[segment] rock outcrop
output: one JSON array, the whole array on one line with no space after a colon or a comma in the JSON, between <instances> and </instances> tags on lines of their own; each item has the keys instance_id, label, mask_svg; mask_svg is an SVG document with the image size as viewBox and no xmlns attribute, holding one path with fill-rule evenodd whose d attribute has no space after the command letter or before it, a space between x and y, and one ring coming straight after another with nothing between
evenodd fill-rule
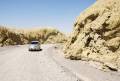
<instances>
[{"instance_id":1,"label":"rock outcrop","mask_svg":"<svg viewBox=\"0 0 120 81\"><path fill-rule=\"evenodd\" d=\"M87 60L87 61L91 60L103 63L106 66L111 68L120 69L120 0L97 0L93 5L80 14L80 15L77 19L74 25L74 29L71 37L67 42L64 49L65 55L65 57L71 59L75 59L79 60L79 59L83 60Z\"/></svg>"}]
</instances>

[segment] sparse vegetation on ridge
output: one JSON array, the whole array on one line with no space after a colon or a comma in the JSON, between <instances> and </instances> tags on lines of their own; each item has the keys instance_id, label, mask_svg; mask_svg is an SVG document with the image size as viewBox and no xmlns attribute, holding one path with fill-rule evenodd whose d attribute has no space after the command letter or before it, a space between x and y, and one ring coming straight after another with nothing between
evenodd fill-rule
<instances>
[{"instance_id":1,"label":"sparse vegetation on ridge","mask_svg":"<svg viewBox=\"0 0 120 81\"><path fill-rule=\"evenodd\" d=\"M59 31L55 29L48 28L33 30L13 30L9 28L1 26L0 29L0 46L13 45L19 45L26 44L33 40L37 40L41 42L42 43L62 43L66 41L66 38L64 34Z\"/></svg>"}]
</instances>

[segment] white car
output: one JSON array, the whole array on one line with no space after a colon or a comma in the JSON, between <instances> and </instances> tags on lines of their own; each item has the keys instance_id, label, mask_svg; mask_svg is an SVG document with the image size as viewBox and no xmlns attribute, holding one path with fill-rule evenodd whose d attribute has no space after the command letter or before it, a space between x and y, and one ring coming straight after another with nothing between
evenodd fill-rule
<instances>
[{"instance_id":1,"label":"white car","mask_svg":"<svg viewBox=\"0 0 120 81\"><path fill-rule=\"evenodd\" d=\"M41 49L39 41L31 41L30 45L29 46L29 51L40 51Z\"/></svg>"}]
</instances>

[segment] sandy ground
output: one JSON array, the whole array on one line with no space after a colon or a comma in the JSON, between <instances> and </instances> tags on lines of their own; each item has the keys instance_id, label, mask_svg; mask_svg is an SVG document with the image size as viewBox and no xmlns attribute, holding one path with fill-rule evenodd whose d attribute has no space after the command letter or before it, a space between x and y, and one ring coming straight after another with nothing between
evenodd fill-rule
<instances>
[{"instance_id":1,"label":"sandy ground","mask_svg":"<svg viewBox=\"0 0 120 81\"><path fill-rule=\"evenodd\" d=\"M66 70L62 68L57 64L56 63L53 59L52 59L46 54L45 53L50 46L51 48L51 45L42 45L42 49L44 50L40 51L34 52L29 52L28 50L28 46L26 45L22 46L18 46L4 47L0 47L0 81L82 81L80 80L74 75L67 70Z\"/></svg>"}]
</instances>

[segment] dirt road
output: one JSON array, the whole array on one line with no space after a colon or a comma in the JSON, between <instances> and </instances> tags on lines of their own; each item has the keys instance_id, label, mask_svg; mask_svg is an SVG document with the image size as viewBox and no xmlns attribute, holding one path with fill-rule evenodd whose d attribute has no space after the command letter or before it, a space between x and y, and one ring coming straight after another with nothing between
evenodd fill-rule
<instances>
[{"instance_id":1,"label":"dirt road","mask_svg":"<svg viewBox=\"0 0 120 81\"><path fill-rule=\"evenodd\" d=\"M56 62L46 54L47 48L48 48L52 45L43 45L42 48L44 50L37 52L39 51L35 52L29 52L28 50L28 46L26 45L22 45L24 46L17 46L5 47L1 48L0 46L0 81L80 81L82 80L78 80L78 78L67 70L66 70L62 68L57 64L56 63ZM50 54L50 51L49 52Z\"/></svg>"},{"instance_id":2,"label":"dirt road","mask_svg":"<svg viewBox=\"0 0 120 81\"><path fill-rule=\"evenodd\" d=\"M56 45L49 44L47 45L42 45L42 51L30 52L28 50L28 45L16 46L14 46L0 47L0 81L120 81L120 72L105 72L98 69L97 68L90 65L89 62L80 61L76 61L67 59L64 58L63 55L62 51L59 50L59 48L56 48Z\"/></svg>"}]
</instances>

